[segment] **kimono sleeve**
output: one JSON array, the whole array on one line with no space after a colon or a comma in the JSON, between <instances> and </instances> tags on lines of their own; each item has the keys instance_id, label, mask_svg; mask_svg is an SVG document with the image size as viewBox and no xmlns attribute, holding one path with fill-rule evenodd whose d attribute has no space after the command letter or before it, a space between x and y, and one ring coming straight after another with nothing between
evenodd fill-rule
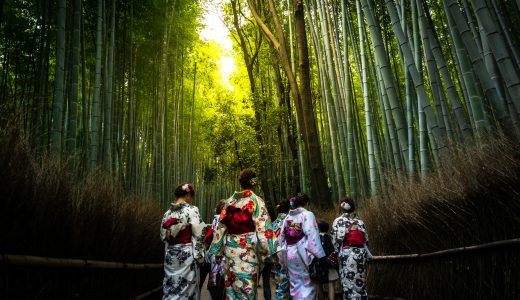
<instances>
[{"instance_id":1,"label":"kimono sleeve","mask_svg":"<svg viewBox=\"0 0 520 300\"><path fill-rule=\"evenodd\" d=\"M284 225L283 223L278 225L279 229L280 229L280 233L277 237L276 244L276 250L275 250L277 253L281 251L283 247L286 247L286 244L284 230Z\"/></svg>"},{"instance_id":2,"label":"kimono sleeve","mask_svg":"<svg viewBox=\"0 0 520 300\"><path fill-rule=\"evenodd\" d=\"M206 225L201 218L198 208L193 206L189 212L189 216L190 224L192 228L192 237L193 253L194 259L201 263L203 262L205 251L203 237L204 237L203 232Z\"/></svg>"},{"instance_id":3,"label":"kimono sleeve","mask_svg":"<svg viewBox=\"0 0 520 300\"><path fill-rule=\"evenodd\" d=\"M368 233L366 229L365 225L363 221L359 219L357 219L357 222L360 230L364 233L366 242L370 241L369 240L368 235Z\"/></svg>"},{"instance_id":4,"label":"kimono sleeve","mask_svg":"<svg viewBox=\"0 0 520 300\"><path fill-rule=\"evenodd\" d=\"M307 251L313 255L318 258L324 257L325 253L323 248L321 244L317 223L314 214L311 212L307 212L302 226L303 231L307 238Z\"/></svg>"},{"instance_id":5,"label":"kimono sleeve","mask_svg":"<svg viewBox=\"0 0 520 300\"><path fill-rule=\"evenodd\" d=\"M163 228L162 224L169 218L169 211L167 211L164 215L161 222L160 233L160 237L162 241L166 243L168 238L169 238L170 232L170 230L168 229Z\"/></svg>"},{"instance_id":6,"label":"kimono sleeve","mask_svg":"<svg viewBox=\"0 0 520 300\"><path fill-rule=\"evenodd\" d=\"M280 232L279 236L277 238L276 249L276 253L278 257L279 261L281 265L287 266L287 246L285 238L284 230L285 224L285 219L282 219L279 224Z\"/></svg>"},{"instance_id":7,"label":"kimono sleeve","mask_svg":"<svg viewBox=\"0 0 520 300\"><path fill-rule=\"evenodd\" d=\"M342 237L339 228L339 218L336 218L333 223L331 232L332 240L334 247L335 250L338 251L340 250L342 246L342 242L343 236Z\"/></svg>"},{"instance_id":8,"label":"kimono sleeve","mask_svg":"<svg viewBox=\"0 0 520 300\"><path fill-rule=\"evenodd\" d=\"M225 244L224 246L225 237L227 233L227 229L226 225L221 222L224 217L225 212L227 207L227 205L223 209L221 213L221 215L217 224L214 230L214 232L212 242L208 251L211 254L217 256L223 256L224 252L224 250Z\"/></svg>"},{"instance_id":9,"label":"kimono sleeve","mask_svg":"<svg viewBox=\"0 0 520 300\"><path fill-rule=\"evenodd\" d=\"M256 233L259 245L259 254L262 260L272 255L275 251L275 241L276 237L272 229L271 220L264 202L260 197L252 197L252 200L256 203L253 213L253 220L255 224L256 229Z\"/></svg>"},{"instance_id":10,"label":"kimono sleeve","mask_svg":"<svg viewBox=\"0 0 520 300\"><path fill-rule=\"evenodd\" d=\"M283 233L281 229L284 218L282 218L278 217L272 224L272 229L275 235L275 252L279 252L281 247L281 243L284 236L282 238ZM277 233L279 233L278 235L277 237Z\"/></svg>"}]
</instances>

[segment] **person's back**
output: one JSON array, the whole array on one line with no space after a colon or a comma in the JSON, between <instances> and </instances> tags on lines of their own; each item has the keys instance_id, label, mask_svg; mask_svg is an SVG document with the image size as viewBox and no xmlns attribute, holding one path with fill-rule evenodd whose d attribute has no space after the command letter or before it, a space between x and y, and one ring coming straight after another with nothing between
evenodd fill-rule
<instances>
[{"instance_id":1,"label":"person's back","mask_svg":"<svg viewBox=\"0 0 520 300\"><path fill-rule=\"evenodd\" d=\"M353 199L349 198L343 198L340 202L340 207L344 213L333 222L332 234L335 248L338 252L339 266L344 299L368 299L366 287L366 261L371 256L366 246L368 238L364 223L353 215L355 208L355 203Z\"/></svg>"},{"instance_id":2,"label":"person's back","mask_svg":"<svg viewBox=\"0 0 520 300\"><path fill-rule=\"evenodd\" d=\"M324 278L319 287L318 290L319 299L323 299L323 294L324 286L327 285L328 293L328 300L335 300L335 282L338 280L339 276L336 268L327 265L327 278ZM320 235L320 240L325 253L325 257L329 257L334 251L334 247L333 243L332 238L328 233L329 229L329 224L325 221L321 220L318 224Z\"/></svg>"},{"instance_id":3,"label":"person's back","mask_svg":"<svg viewBox=\"0 0 520 300\"><path fill-rule=\"evenodd\" d=\"M292 208L284 221L280 236L280 242L282 250L280 254L280 261L287 266L289 275L290 285L290 292L293 299L310 300L314 300L316 291L314 282L310 279L309 266L314 258L323 258L325 254L321 245L317 225L314 214L304 208L310 199L303 193L299 193L297 197L291 198L291 206Z\"/></svg>"},{"instance_id":4,"label":"person's back","mask_svg":"<svg viewBox=\"0 0 520 300\"><path fill-rule=\"evenodd\" d=\"M226 298L255 300L257 285L259 263L274 253L274 234L271 227L271 221L264 202L259 196L255 195L252 189L256 184L256 175L252 169L244 169L239 176L240 185L243 191L234 193L232 197L226 200L225 208L221 211L220 221L217 227L209 252L218 257L225 256L225 266Z\"/></svg>"},{"instance_id":5,"label":"person's back","mask_svg":"<svg viewBox=\"0 0 520 300\"><path fill-rule=\"evenodd\" d=\"M289 298L290 294L288 272L287 267L279 263L278 260L277 254L273 255L274 261L274 265L275 283L276 287L275 292L275 300L284 300ZM277 216L275 222L274 220L272 226L277 238L280 236L282 226L285 219L290 208L288 200L283 200L276 206ZM277 247L277 251L280 246L278 238L276 243Z\"/></svg>"},{"instance_id":6,"label":"person's back","mask_svg":"<svg viewBox=\"0 0 520 300\"><path fill-rule=\"evenodd\" d=\"M209 264L209 277L208 279L207 288L210 294L211 300L222 300L225 298L224 281L224 258L217 259L216 257L208 252ZM211 227L210 231L207 237L208 243L211 244L215 231L220 220L220 213L224 207L226 200L222 198L219 202L215 208L215 213Z\"/></svg>"},{"instance_id":7,"label":"person's back","mask_svg":"<svg viewBox=\"0 0 520 300\"><path fill-rule=\"evenodd\" d=\"M164 215L162 220L160 233L161 239L165 244L165 251L164 270L165 274L163 282L163 300L170 300L183 298L196 299L200 298L199 279L199 265L204 261L204 248L202 235L205 225L200 216L198 208L190 204L194 195L194 190L192 184L186 183L177 187L175 191L176 200L172 203L170 208Z\"/></svg>"}]
</instances>

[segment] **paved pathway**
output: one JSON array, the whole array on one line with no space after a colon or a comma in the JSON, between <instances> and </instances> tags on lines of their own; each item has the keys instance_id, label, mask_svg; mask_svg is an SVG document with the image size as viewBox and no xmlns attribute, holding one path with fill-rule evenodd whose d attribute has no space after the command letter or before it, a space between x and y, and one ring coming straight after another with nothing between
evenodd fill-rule
<instances>
[{"instance_id":1,"label":"paved pathway","mask_svg":"<svg viewBox=\"0 0 520 300\"><path fill-rule=\"evenodd\" d=\"M210 299L210 296L208 290L206 289L207 283L209 276L207 276L206 280L202 288L201 295L201 300L205 300ZM263 293L263 288L261 285L259 288L258 286L257 300L265 300ZM272 277L270 281L271 283L271 295L272 293L271 299L274 299L274 290L275 292L274 281Z\"/></svg>"}]
</instances>

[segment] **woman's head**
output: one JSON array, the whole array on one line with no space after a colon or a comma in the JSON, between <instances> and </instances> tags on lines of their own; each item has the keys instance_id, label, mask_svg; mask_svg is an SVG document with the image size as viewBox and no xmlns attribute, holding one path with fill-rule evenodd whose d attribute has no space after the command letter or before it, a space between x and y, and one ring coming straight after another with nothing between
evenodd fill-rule
<instances>
[{"instance_id":1,"label":"woman's head","mask_svg":"<svg viewBox=\"0 0 520 300\"><path fill-rule=\"evenodd\" d=\"M195 194L193 184L189 183L185 183L180 185L175 189L174 195L175 194L176 199L182 198L186 198L191 200Z\"/></svg>"},{"instance_id":2,"label":"woman's head","mask_svg":"<svg viewBox=\"0 0 520 300\"><path fill-rule=\"evenodd\" d=\"M215 214L220 214L225 205L226 201L225 199L221 199L217 204L217 206L215 208Z\"/></svg>"},{"instance_id":3,"label":"woman's head","mask_svg":"<svg viewBox=\"0 0 520 300\"><path fill-rule=\"evenodd\" d=\"M339 206L341 211L344 212L351 213L355 211L356 205L355 207L355 202L352 198L348 197L341 198Z\"/></svg>"},{"instance_id":4,"label":"woman's head","mask_svg":"<svg viewBox=\"0 0 520 300\"><path fill-rule=\"evenodd\" d=\"M243 170L239 174L238 178L240 185L242 189L253 189L256 185L257 182L256 173L252 168L247 168Z\"/></svg>"},{"instance_id":5,"label":"woman's head","mask_svg":"<svg viewBox=\"0 0 520 300\"><path fill-rule=\"evenodd\" d=\"M286 199L282 199L278 204L276 207L276 210L277 214L283 213L287 213L288 212L290 208L290 204L288 200Z\"/></svg>"},{"instance_id":6,"label":"woman's head","mask_svg":"<svg viewBox=\"0 0 520 300\"><path fill-rule=\"evenodd\" d=\"M305 193L301 192L294 197L290 199L290 204L291 208L294 208L303 207L307 205L309 201L309 198Z\"/></svg>"}]
</instances>

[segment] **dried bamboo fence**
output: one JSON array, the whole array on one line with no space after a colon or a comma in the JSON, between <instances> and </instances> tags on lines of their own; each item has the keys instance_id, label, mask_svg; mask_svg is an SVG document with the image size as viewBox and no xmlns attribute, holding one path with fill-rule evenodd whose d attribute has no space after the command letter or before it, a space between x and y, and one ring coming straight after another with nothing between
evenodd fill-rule
<instances>
[{"instance_id":1,"label":"dried bamboo fence","mask_svg":"<svg viewBox=\"0 0 520 300\"><path fill-rule=\"evenodd\" d=\"M158 269L163 267L163 263L157 264L158 263L141 264L121 262L112 262L81 259L55 258L21 255L1 254L1 263L4 265L29 266L45 267L84 268L111 269ZM408 260L425 259L464 254L487 250L494 250L502 248L507 248L520 246L520 238L497 241L483 244L449 249L435 252L420 254L395 255L373 256L370 262L375 263L399 260Z\"/></svg>"},{"instance_id":2,"label":"dried bamboo fence","mask_svg":"<svg viewBox=\"0 0 520 300\"><path fill-rule=\"evenodd\" d=\"M373 256L371 260L372 263L393 261L400 260L408 260L425 259L443 257L470 253L487 250L494 250L502 248L508 248L513 247L520 246L520 238L511 239L498 241L482 244L470 246L455 248L439 251L429 253L419 254L397 255Z\"/></svg>"},{"instance_id":3,"label":"dried bamboo fence","mask_svg":"<svg viewBox=\"0 0 520 300\"><path fill-rule=\"evenodd\" d=\"M2 264L21 266L53 267L60 268L62 267L67 268L84 268L107 269L155 269L162 268L164 264L140 264L120 262L113 262L79 259L58 258L54 258L34 256L3 254L2 253L1 260Z\"/></svg>"},{"instance_id":4,"label":"dried bamboo fence","mask_svg":"<svg viewBox=\"0 0 520 300\"><path fill-rule=\"evenodd\" d=\"M61 268L79 268L102 269L130 269L134 270L145 269L159 269L163 267L162 263L158 264L156 263L142 264L119 262L112 262L80 259L54 258L34 256L2 254L0 266L17 266L38 267ZM456 248L421 254L393 255L373 256L370 263L380 263L406 260L411 261L425 259L448 257L457 255L461 255L484 251L496 250L520 246L520 238L511 239L476 245ZM159 286L132 299L144 299L158 292L163 287ZM378 299L386 299L382 297L375 297Z\"/></svg>"}]
</instances>

